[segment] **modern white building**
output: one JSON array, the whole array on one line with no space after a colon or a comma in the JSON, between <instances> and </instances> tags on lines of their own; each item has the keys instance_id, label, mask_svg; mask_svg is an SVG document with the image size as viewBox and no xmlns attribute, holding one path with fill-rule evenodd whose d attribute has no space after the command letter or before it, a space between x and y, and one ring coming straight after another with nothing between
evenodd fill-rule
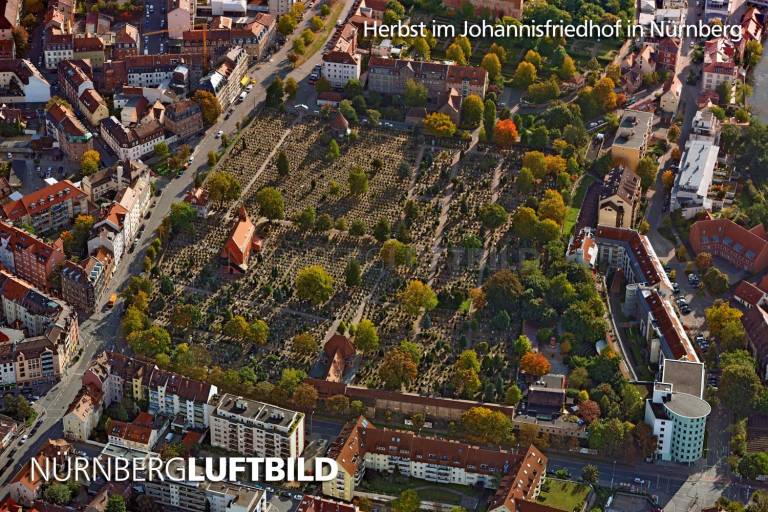
<instances>
[{"instance_id":1,"label":"modern white building","mask_svg":"<svg viewBox=\"0 0 768 512\"><path fill-rule=\"evenodd\" d=\"M713 144L718 144L720 132L720 123L713 113L710 109L697 110L693 120L690 134L686 142L686 148L688 148L692 142L697 141L709 142Z\"/></svg>"},{"instance_id":2,"label":"modern white building","mask_svg":"<svg viewBox=\"0 0 768 512\"><path fill-rule=\"evenodd\" d=\"M226 394L214 401L209 421L211 436L211 445L244 455L249 456L292 458L301 456L304 448L304 414L265 403L247 399L230 394Z\"/></svg>"},{"instance_id":3,"label":"modern white building","mask_svg":"<svg viewBox=\"0 0 768 512\"><path fill-rule=\"evenodd\" d=\"M688 145L681 160L679 170L675 177L675 181L671 194L671 211L681 210L684 218L691 218L701 211L712 209L712 202L708 195L709 189L712 184L714 172L718 159L719 147L711 142L703 140L695 140Z\"/></svg>"},{"instance_id":4,"label":"modern white building","mask_svg":"<svg viewBox=\"0 0 768 512\"><path fill-rule=\"evenodd\" d=\"M247 11L247 0L212 0L211 5L211 11L213 16L231 15L236 14L245 15Z\"/></svg>"},{"instance_id":5,"label":"modern white building","mask_svg":"<svg viewBox=\"0 0 768 512\"><path fill-rule=\"evenodd\" d=\"M676 386L672 383L658 382L654 384L652 398L646 400L645 415L645 422L651 427L653 435L657 438L656 458L665 461L691 464L702 458L705 436L706 420L711 411L711 406L699 396L675 390Z\"/></svg>"}]
</instances>

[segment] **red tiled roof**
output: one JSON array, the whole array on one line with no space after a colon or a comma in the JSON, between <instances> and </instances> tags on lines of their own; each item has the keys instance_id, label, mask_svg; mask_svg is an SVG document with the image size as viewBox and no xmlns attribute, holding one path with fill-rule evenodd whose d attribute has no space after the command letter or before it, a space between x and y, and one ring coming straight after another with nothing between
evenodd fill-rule
<instances>
[{"instance_id":1,"label":"red tiled roof","mask_svg":"<svg viewBox=\"0 0 768 512\"><path fill-rule=\"evenodd\" d=\"M598 226L597 231L597 237L627 243L631 248L636 260L644 275L646 284L653 286L661 282L666 279L666 275L658 259L655 255L651 255L652 248L646 237L632 229L618 228L607 226Z\"/></svg>"},{"instance_id":2,"label":"red tiled roof","mask_svg":"<svg viewBox=\"0 0 768 512\"><path fill-rule=\"evenodd\" d=\"M244 208L241 208L238 222L220 254L222 258L226 258L230 264L243 268L246 266L252 248L260 248L261 239L256 234L255 227Z\"/></svg>"},{"instance_id":3,"label":"red tiled roof","mask_svg":"<svg viewBox=\"0 0 768 512\"><path fill-rule=\"evenodd\" d=\"M10 202L3 205L3 210L7 218L13 221L19 220L27 215L35 215L50 208L54 205L60 204L68 200L78 201L87 195L79 189L72 183L68 180L64 180L51 185L47 186L24 196L19 200Z\"/></svg>"},{"instance_id":4,"label":"red tiled roof","mask_svg":"<svg viewBox=\"0 0 768 512\"><path fill-rule=\"evenodd\" d=\"M358 507L353 504L331 500L327 498L309 495L304 495L304 496L298 507L297 512L358 512Z\"/></svg>"},{"instance_id":5,"label":"red tiled roof","mask_svg":"<svg viewBox=\"0 0 768 512\"><path fill-rule=\"evenodd\" d=\"M677 316L668 301L665 301L655 290L651 290L645 299L669 348L674 358L679 360L682 359L697 362L699 361L698 357L689 340Z\"/></svg>"},{"instance_id":6,"label":"red tiled roof","mask_svg":"<svg viewBox=\"0 0 768 512\"><path fill-rule=\"evenodd\" d=\"M739 299L753 306L757 306L759 302L763 299L765 293L759 288L752 283L746 280L742 280L734 291L734 296Z\"/></svg>"}]
</instances>

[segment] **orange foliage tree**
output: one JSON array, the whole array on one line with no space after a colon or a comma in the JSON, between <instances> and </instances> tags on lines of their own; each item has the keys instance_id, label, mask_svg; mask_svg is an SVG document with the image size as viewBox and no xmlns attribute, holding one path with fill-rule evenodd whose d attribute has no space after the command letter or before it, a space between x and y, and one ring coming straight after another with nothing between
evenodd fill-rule
<instances>
[{"instance_id":1,"label":"orange foliage tree","mask_svg":"<svg viewBox=\"0 0 768 512\"><path fill-rule=\"evenodd\" d=\"M523 356L520 362L520 368L527 374L538 377L547 374L550 370L551 365L548 360L543 354L536 352L529 352Z\"/></svg>"},{"instance_id":2,"label":"orange foliage tree","mask_svg":"<svg viewBox=\"0 0 768 512\"><path fill-rule=\"evenodd\" d=\"M510 147L518 138L518 130L513 120L509 119L505 119L497 121L494 131L493 136L494 143L500 147L506 149Z\"/></svg>"}]
</instances>

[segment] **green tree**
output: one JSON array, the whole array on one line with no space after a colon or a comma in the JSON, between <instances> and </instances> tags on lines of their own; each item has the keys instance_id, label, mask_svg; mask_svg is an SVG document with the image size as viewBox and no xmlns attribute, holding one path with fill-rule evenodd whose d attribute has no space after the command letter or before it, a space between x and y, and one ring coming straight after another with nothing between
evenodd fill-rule
<instances>
[{"instance_id":1,"label":"green tree","mask_svg":"<svg viewBox=\"0 0 768 512\"><path fill-rule=\"evenodd\" d=\"M391 233L391 227L388 221L384 218L380 218L374 226L372 232L377 241L382 242L388 239Z\"/></svg>"},{"instance_id":2,"label":"green tree","mask_svg":"<svg viewBox=\"0 0 768 512\"><path fill-rule=\"evenodd\" d=\"M366 194L369 186L368 181L368 176L362 168L358 166L354 166L349 170L348 181L350 192L353 196L360 196Z\"/></svg>"},{"instance_id":3,"label":"green tree","mask_svg":"<svg viewBox=\"0 0 768 512\"><path fill-rule=\"evenodd\" d=\"M724 273L715 267L711 267L703 274L702 281L703 284L709 292L715 295L719 295L725 292L729 288L728 276Z\"/></svg>"},{"instance_id":4,"label":"green tree","mask_svg":"<svg viewBox=\"0 0 768 512\"><path fill-rule=\"evenodd\" d=\"M599 481L599 472L598 467L592 464L588 464L583 467L581 475L584 482L594 485Z\"/></svg>"},{"instance_id":5,"label":"green tree","mask_svg":"<svg viewBox=\"0 0 768 512\"><path fill-rule=\"evenodd\" d=\"M151 357L161 353L167 353L171 345L171 339L169 334L162 326L153 325L144 330L132 332L127 338L127 342L133 351L139 354Z\"/></svg>"},{"instance_id":6,"label":"green tree","mask_svg":"<svg viewBox=\"0 0 768 512\"><path fill-rule=\"evenodd\" d=\"M467 129L475 129L480 126L483 119L484 105L482 99L478 96L474 94L470 94L462 101L461 108L461 122L463 127Z\"/></svg>"},{"instance_id":7,"label":"green tree","mask_svg":"<svg viewBox=\"0 0 768 512\"><path fill-rule=\"evenodd\" d=\"M512 79L515 86L521 89L527 89L527 87L536 81L537 75L536 67L532 64L523 60L518 65L513 75Z\"/></svg>"},{"instance_id":8,"label":"green tree","mask_svg":"<svg viewBox=\"0 0 768 512\"><path fill-rule=\"evenodd\" d=\"M407 313L411 315L417 315L422 308L427 312L431 311L437 306L438 302L436 295L429 285L417 280L411 280L399 294L400 301Z\"/></svg>"},{"instance_id":9,"label":"green tree","mask_svg":"<svg viewBox=\"0 0 768 512\"><path fill-rule=\"evenodd\" d=\"M416 491L408 489L401 492L399 497L391 502L391 508L393 512L419 512L421 505L421 499Z\"/></svg>"},{"instance_id":10,"label":"green tree","mask_svg":"<svg viewBox=\"0 0 768 512\"><path fill-rule=\"evenodd\" d=\"M233 201L239 198L241 191L241 187L235 176L226 171L215 171L210 173L205 183L205 187L209 194L209 198L221 206L227 201Z\"/></svg>"},{"instance_id":11,"label":"green tree","mask_svg":"<svg viewBox=\"0 0 768 512\"><path fill-rule=\"evenodd\" d=\"M121 494L109 496L105 512L126 512L126 506L124 498Z\"/></svg>"},{"instance_id":12,"label":"green tree","mask_svg":"<svg viewBox=\"0 0 768 512\"><path fill-rule=\"evenodd\" d=\"M405 93L404 95L406 103L409 106L417 107L426 105L428 92L426 86L422 84L422 83L412 79L407 79L405 85Z\"/></svg>"},{"instance_id":13,"label":"green tree","mask_svg":"<svg viewBox=\"0 0 768 512\"><path fill-rule=\"evenodd\" d=\"M467 57L461 47L461 46L454 42L446 48L446 58L453 61L459 65L467 65Z\"/></svg>"},{"instance_id":14,"label":"green tree","mask_svg":"<svg viewBox=\"0 0 768 512\"><path fill-rule=\"evenodd\" d=\"M265 103L267 107L276 108L282 105L285 93L284 88L284 82L280 77L276 77L267 88L266 93L266 98Z\"/></svg>"},{"instance_id":15,"label":"green tree","mask_svg":"<svg viewBox=\"0 0 768 512\"><path fill-rule=\"evenodd\" d=\"M496 104L492 100L488 99L485 103L483 114L483 122L486 134L488 140L493 140L493 131L495 126L497 113Z\"/></svg>"},{"instance_id":16,"label":"green tree","mask_svg":"<svg viewBox=\"0 0 768 512\"><path fill-rule=\"evenodd\" d=\"M504 207L497 203L489 203L481 206L479 213L480 219L484 226L489 229L495 229L504 225L508 218L508 214L504 208Z\"/></svg>"},{"instance_id":17,"label":"green tree","mask_svg":"<svg viewBox=\"0 0 768 512\"><path fill-rule=\"evenodd\" d=\"M187 202L177 202L172 204L169 216L171 228L173 232L189 231L191 228L193 223L197 216L196 210Z\"/></svg>"},{"instance_id":18,"label":"green tree","mask_svg":"<svg viewBox=\"0 0 768 512\"><path fill-rule=\"evenodd\" d=\"M59 482L54 482L44 490L44 494L45 500L57 505L66 505L72 500L72 493L70 489L66 484Z\"/></svg>"},{"instance_id":19,"label":"green tree","mask_svg":"<svg viewBox=\"0 0 768 512\"><path fill-rule=\"evenodd\" d=\"M296 81L293 77L287 77L284 83L284 91L286 95L287 95L289 99L294 99L298 90L298 85Z\"/></svg>"},{"instance_id":20,"label":"green tree","mask_svg":"<svg viewBox=\"0 0 768 512\"><path fill-rule=\"evenodd\" d=\"M365 353L372 353L379 349L379 337L375 325L368 319L362 319L358 324L355 333L355 346L361 351Z\"/></svg>"},{"instance_id":21,"label":"green tree","mask_svg":"<svg viewBox=\"0 0 768 512\"><path fill-rule=\"evenodd\" d=\"M505 395L505 403L508 405L516 405L520 401L522 397L522 393L519 387L515 384L511 384L507 389Z\"/></svg>"},{"instance_id":22,"label":"green tree","mask_svg":"<svg viewBox=\"0 0 768 512\"><path fill-rule=\"evenodd\" d=\"M565 55L561 64L557 71L558 76L563 80L568 80L572 79L575 75L577 71L574 60L569 56Z\"/></svg>"},{"instance_id":23,"label":"green tree","mask_svg":"<svg viewBox=\"0 0 768 512\"><path fill-rule=\"evenodd\" d=\"M500 76L501 72L501 63L498 56L494 53L487 53L483 58L481 62L481 67L485 69L488 73L489 80L494 81Z\"/></svg>"},{"instance_id":24,"label":"green tree","mask_svg":"<svg viewBox=\"0 0 768 512\"><path fill-rule=\"evenodd\" d=\"M328 160L333 161L339 158L341 154L340 148L337 141L335 139L331 139L329 143L328 151L326 156Z\"/></svg>"},{"instance_id":25,"label":"green tree","mask_svg":"<svg viewBox=\"0 0 768 512\"><path fill-rule=\"evenodd\" d=\"M296 276L295 285L297 296L301 299L310 301L315 305L321 304L327 301L333 293L333 279L321 265L311 265L300 270Z\"/></svg>"},{"instance_id":26,"label":"green tree","mask_svg":"<svg viewBox=\"0 0 768 512\"><path fill-rule=\"evenodd\" d=\"M348 287L357 286L361 283L361 267L359 262L355 258L351 258L347 264L345 271L345 282Z\"/></svg>"},{"instance_id":27,"label":"green tree","mask_svg":"<svg viewBox=\"0 0 768 512\"><path fill-rule=\"evenodd\" d=\"M262 214L270 220L283 219L285 214L285 205L282 195L279 190L273 187L264 187L256 195L256 200Z\"/></svg>"},{"instance_id":28,"label":"green tree","mask_svg":"<svg viewBox=\"0 0 768 512\"><path fill-rule=\"evenodd\" d=\"M641 178L641 183L644 190L647 190L655 181L658 170L658 162L653 156L646 156L639 161L636 171L637 175Z\"/></svg>"},{"instance_id":29,"label":"green tree","mask_svg":"<svg viewBox=\"0 0 768 512\"><path fill-rule=\"evenodd\" d=\"M285 152L281 150L278 155L276 162L276 166L279 176L285 176L289 173L290 169L289 161Z\"/></svg>"},{"instance_id":30,"label":"green tree","mask_svg":"<svg viewBox=\"0 0 768 512\"><path fill-rule=\"evenodd\" d=\"M309 206L300 212L296 219L296 223L297 222L301 230L305 232L310 230L314 227L316 220L316 212L313 207Z\"/></svg>"}]
</instances>

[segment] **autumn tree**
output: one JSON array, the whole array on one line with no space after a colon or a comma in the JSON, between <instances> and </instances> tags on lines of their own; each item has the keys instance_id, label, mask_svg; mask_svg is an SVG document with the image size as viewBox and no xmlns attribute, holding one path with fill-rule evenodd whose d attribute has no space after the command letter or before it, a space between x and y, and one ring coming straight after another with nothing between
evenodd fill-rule
<instances>
[{"instance_id":1,"label":"autumn tree","mask_svg":"<svg viewBox=\"0 0 768 512\"><path fill-rule=\"evenodd\" d=\"M424 118L423 125L425 132L431 135L439 137L450 137L454 135L456 131L456 126L448 115L438 112L434 112L429 114Z\"/></svg>"},{"instance_id":2,"label":"autumn tree","mask_svg":"<svg viewBox=\"0 0 768 512\"><path fill-rule=\"evenodd\" d=\"M578 403L578 414L580 418L584 420L587 424L591 424L591 423L599 418L601 414L601 410L597 402L590 400L586 400Z\"/></svg>"},{"instance_id":3,"label":"autumn tree","mask_svg":"<svg viewBox=\"0 0 768 512\"><path fill-rule=\"evenodd\" d=\"M674 173L670 170L666 170L662 175L662 182L664 186L667 190L671 190L674 184L675 177Z\"/></svg>"},{"instance_id":4,"label":"autumn tree","mask_svg":"<svg viewBox=\"0 0 768 512\"><path fill-rule=\"evenodd\" d=\"M311 265L300 270L297 275L295 281L295 289L298 297L303 300L308 300L315 305L321 304L327 301L333 293L333 279L321 265Z\"/></svg>"},{"instance_id":5,"label":"autumn tree","mask_svg":"<svg viewBox=\"0 0 768 512\"><path fill-rule=\"evenodd\" d=\"M697 268L702 271L703 271L709 268L713 265L713 258L711 254L705 251L698 253L695 260Z\"/></svg>"},{"instance_id":6,"label":"autumn tree","mask_svg":"<svg viewBox=\"0 0 768 512\"><path fill-rule=\"evenodd\" d=\"M414 381L418 374L418 366L411 353L399 347L385 352L383 361L379 369L379 375L388 389L400 389Z\"/></svg>"},{"instance_id":7,"label":"autumn tree","mask_svg":"<svg viewBox=\"0 0 768 512\"><path fill-rule=\"evenodd\" d=\"M204 122L208 126L214 125L220 115L222 110L221 106L218 100L211 92L200 89L194 91L193 100L200 106Z\"/></svg>"},{"instance_id":8,"label":"autumn tree","mask_svg":"<svg viewBox=\"0 0 768 512\"><path fill-rule=\"evenodd\" d=\"M415 490L408 489L401 492L399 497L392 501L390 505L393 512L418 512L421 507L421 500L418 494Z\"/></svg>"},{"instance_id":9,"label":"autumn tree","mask_svg":"<svg viewBox=\"0 0 768 512\"><path fill-rule=\"evenodd\" d=\"M536 81L537 75L537 69L531 62L523 61L518 64L512 78L513 82L516 87L522 89L527 89L527 87Z\"/></svg>"},{"instance_id":10,"label":"autumn tree","mask_svg":"<svg viewBox=\"0 0 768 512\"><path fill-rule=\"evenodd\" d=\"M646 156L639 161L637 166L636 173L641 179L641 184L644 190L647 190L655 181L658 170L658 162L653 156Z\"/></svg>"},{"instance_id":11,"label":"autumn tree","mask_svg":"<svg viewBox=\"0 0 768 512\"><path fill-rule=\"evenodd\" d=\"M209 198L221 206L227 201L233 201L240 197L241 187L234 175L226 171L213 171L208 177L205 183L205 187L209 194Z\"/></svg>"},{"instance_id":12,"label":"autumn tree","mask_svg":"<svg viewBox=\"0 0 768 512\"><path fill-rule=\"evenodd\" d=\"M411 280L406 286L398 295L400 301L407 313L411 315L417 315L423 309L428 312L434 309L438 303L437 296L430 286L418 280Z\"/></svg>"},{"instance_id":13,"label":"autumn tree","mask_svg":"<svg viewBox=\"0 0 768 512\"><path fill-rule=\"evenodd\" d=\"M494 82L498 76L499 78L501 71L501 63L497 54L490 52L484 56L481 62L481 67L485 69L488 73L489 80Z\"/></svg>"},{"instance_id":14,"label":"autumn tree","mask_svg":"<svg viewBox=\"0 0 768 512\"><path fill-rule=\"evenodd\" d=\"M569 55L565 55L563 59L561 64L557 70L557 75L563 80L571 80L575 76L577 71L575 63L573 59Z\"/></svg>"},{"instance_id":15,"label":"autumn tree","mask_svg":"<svg viewBox=\"0 0 768 512\"><path fill-rule=\"evenodd\" d=\"M298 384L291 395L291 402L296 409L303 411L311 411L315 409L318 398L318 393L314 386L306 383Z\"/></svg>"},{"instance_id":16,"label":"autumn tree","mask_svg":"<svg viewBox=\"0 0 768 512\"><path fill-rule=\"evenodd\" d=\"M81 158L80 162L81 170L84 176L90 175L94 173L98 170L100 162L100 154L95 150L91 149L84 152Z\"/></svg>"},{"instance_id":17,"label":"autumn tree","mask_svg":"<svg viewBox=\"0 0 768 512\"><path fill-rule=\"evenodd\" d=\"M452 377L452 381L458 395L464 396L469 398L476 394L480 390L481 382L479 377L480 365L477 354L474 350L465 350L460 355L453 367Z\"/></svg>"},{"instance_id":18,"label":"autumn tree","mask_svg":"<svg viewBox=\"0 0 768 512\"><path fill-rule=\"evenodd\" d=\"M498 445L505 444L509 444L513 437L511 420L503 413L498 411L494 411L485 407L472 407L462 414L461 421L462 428L469 438L474 441L481 443L492 443Z\"/></svg>"},{"instance_id":19,"label":"autumn tree","mask_svg":"<svg viewBox=\"0 0 768 512\"><path fill-rule=\"evenodd\" d=\"M408 245L403 243L396 239L390 239L383 244L379 254L380 258L384 264L390 267L406 265L410 265L414 259L414 255L412 250Z\"/></svg>"},{"instance_id":20,"label":"autumn tree","mask_svg":"<svg viewBox=\"0 0 768 512\"><path fill-rule=\"evenodd\" d=\"M502 205L495 203L489 203L482 206L479 211L479 216L482 223L487 229L495 229L504 225L508 218L508 214Z\"/></svg>"},{"instance_id":21,"label":"autumn tree","mask_svg":"<svg viewBox=\"0 0 768 512\"><path fill-rule=\"evenodd\" d=\"M561 195L557 190L551 189L547 189L539 203L538 214L541 219L547 218L552 220L561 225L565 217L567 208Z\"/></svg>"},{"instance_id":22,"label":"autumn tree","mask_svg":"<svg viewBox=\"0 0 768 512\"><path fill-rule=\"evenodd\" d=\"M543 354L536 352L531 352L526 354L521 358L520 365L521 370L527 374L537 377L539 377L549 373L551 366L547 358Z\"/></svg>"},{"instance_id":23,"label":"autumn tree","mask_svg":"<svg viewBox=\"0 0 768 512\"><path fill-rule=\"evenodd\" d=\"M496 123L493 132L493 140L496 145L503 149L509 149L517 140L519 135L516 125L512 119L499 119Z\"/></svg>"},{"instance_id":24,"label":"autumn tree","mask_svg":"<svg viewBox=\"0 0 768 512\"><path fill-rule=\"evenodd\" d=\"M450 60L454 61L457 65L467 65L467 57L462 49L458 44L454 42L446 48L446 57Z\"/></svg>"},{"instance_id":25,"label":"autumn tree","mask_svg":"<svg viewBox=\"0 0 768 512\"><path fill-rule=\"evenodd\" d=\"M294 336L291 347L293 351L303 355L311 355L317 352L319 346L314 336L307 332Z\"/></svg>"},{"instance_id":26,"label":"autumn tree","mask_svg":"<svg viewBox=\"0 0 768 512\"><path fill-rule=\"evenodd\" d=\"M379 346L379 338L376 327L370 319L362 319L358 324L355 333L354 341L356 348L365 353L372 353L378 350Z\"/></svg>"},{"instance_id":27,"label":"autumn tree","mask_svg":"<svg viewBox=\"0 0 768 512\"><path fill-rule=\"evenodd\" d=\"M368 181L368 176L360 166L354 166L349 170L348 181L350 192L353 196L360 196L366 194L369 186Z\"/></svg>"}]
</instances>

